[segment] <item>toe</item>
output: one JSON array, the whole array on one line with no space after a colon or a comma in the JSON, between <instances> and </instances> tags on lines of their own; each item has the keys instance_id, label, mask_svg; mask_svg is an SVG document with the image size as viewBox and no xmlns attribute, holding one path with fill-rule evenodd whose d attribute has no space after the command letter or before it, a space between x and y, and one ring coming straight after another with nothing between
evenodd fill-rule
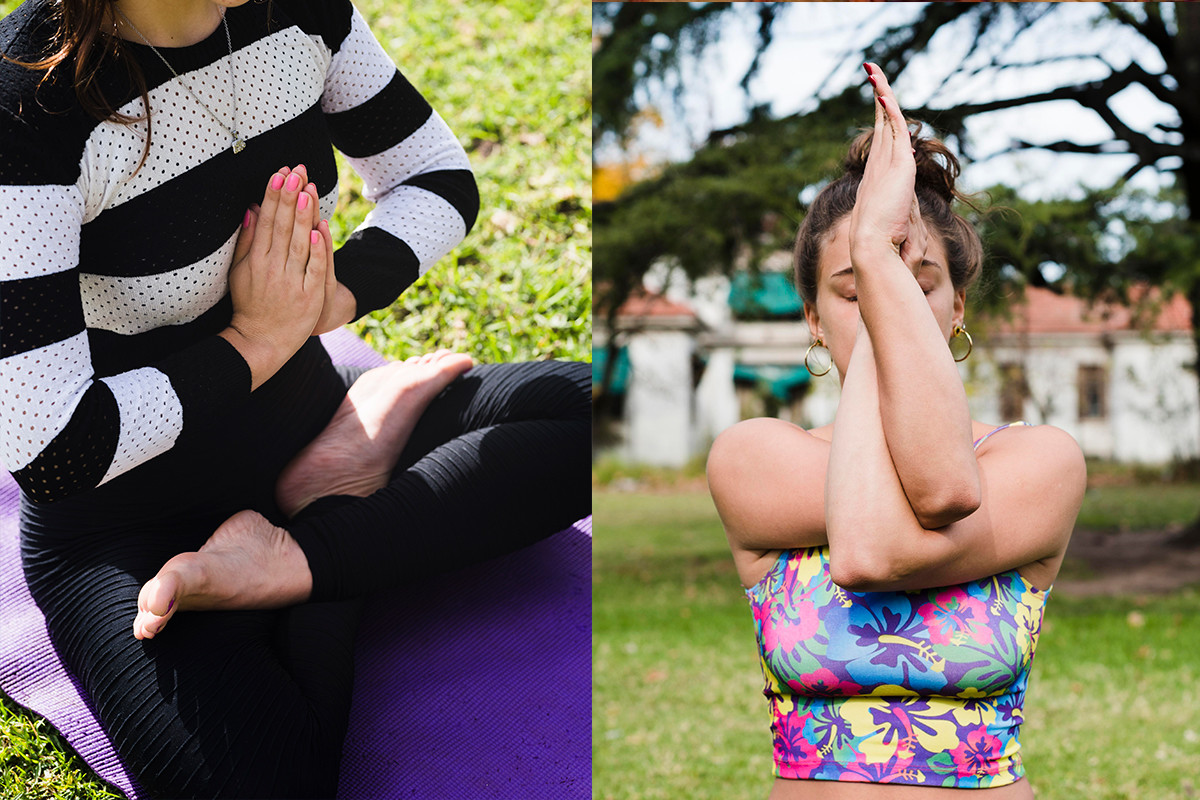
<instances>
[{"instance_id":1,"label":"toe","mask_svg":"<svg viewBox=\"0 0 1200 800\"><path fill-rule=\"evenodd\" d=\"M178 570L170 568L171 561L160 572L143 586L139 594L138 606L139 610L134 622L134 636L139 639L152 638L161 631L179 609L179 599L185 587L182 574Z\"/></svg>"},{"instance_id":2,"label":"toe","mask_svg":"<svg viewBox=\"0 0 1200 800\"><path fill-rule=\"evenodd\" d=\"M438 364L456 375L460 375L471 369L475 364L474 359L466 354L447 352L448 354L439 358Z\"/></svg>"}]
</instances>

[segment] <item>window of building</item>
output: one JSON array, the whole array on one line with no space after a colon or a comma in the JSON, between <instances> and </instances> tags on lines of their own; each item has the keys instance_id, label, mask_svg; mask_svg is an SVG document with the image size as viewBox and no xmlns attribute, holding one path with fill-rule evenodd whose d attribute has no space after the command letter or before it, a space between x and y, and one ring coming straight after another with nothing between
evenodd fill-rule
<instances>
[{"instance_id":1,"label":"window of building","mask_svg":"<svg viewBox=\"0 0 1200 800\"><path fill-rule=\"evenodd\" d=\"M1107 417L1107 385L1105 377L1105 371L1102 366L1088 365L1080 365L1078 377L1079 402L1078 407L1078 419L1102 419Z\"/></svg>"},{"instance_id":2,"label":"window of building","mask_svg":"<svg viewBox=\"0 0 1200 800\"><path fill-rule=\"evenodd\" d=\"M1023 364L1006 363L1000 365L1001 379L1000 402L1000 417L1005 421L1016 421L1024 418L1024 402L1028 392Z\"/></svg>"}]
</instances>

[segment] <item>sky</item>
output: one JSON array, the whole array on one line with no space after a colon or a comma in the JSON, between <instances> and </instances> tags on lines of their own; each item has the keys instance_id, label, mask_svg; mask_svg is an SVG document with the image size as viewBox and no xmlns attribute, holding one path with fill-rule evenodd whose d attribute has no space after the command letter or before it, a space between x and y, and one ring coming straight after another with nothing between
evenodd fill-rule
<instances>
[{"instance_id":1,"label":"sky","mask_svg":"<svg viewBox=\"0 0 1200 800\"><path fill-rule=\"evenodd\" d=\"M825 95L853 81L866 81L858 62L845 59L888 27L916 18L920 6L906 3L794 3L785 10L750 89L752 103L769 103L773 115L782 116L813 108L824 81L829 80ZM681 113L660 93L644 97L662 111L666 124L659 130L645 129L633 147L656 160L685 160L709 130L743 122L749 102L738 84L755 53L757 21L750 4L743 4L743 12L725 19L719 43L698 59L684 62L686 92ZM1109 68L1092 57L1041 66L952 78L931 101L935 89L960 61L968 43L962 29L941 31L893 84L902 107L929 104L936 107L1008 97L1105 76ZM1132 156L1116 155L1101 157L1033 151L982 159L964 169L963 188L971 192L999 182L1014 185L1028 200L1079 194L1079 185L1110 186L1134 161ZM1065 3L1051 16L1041 20L999 55L1005 63L1031 62L1047 55L1100 54L1116 69L1136 60L1152 73L1165 67L1154 49L1131 32L1116 37L1089 24L1097 9L1093 3ZM1112 134L1096 114L1068 100L983 114L969 121L967 134L976 155L999 153L1017 138L1042 144L1066 138L1079 143L1106 142ZM1132 87L1114 98L1114 111L1138 130L1150 130L1156 122L1176 123L1174 112L1139 87ZM1152 189L1163 181L1162 174L1144 169L1133 184ZM612 150L597 150L597 161L612 157Z\"/></svg>"}]
</instances>

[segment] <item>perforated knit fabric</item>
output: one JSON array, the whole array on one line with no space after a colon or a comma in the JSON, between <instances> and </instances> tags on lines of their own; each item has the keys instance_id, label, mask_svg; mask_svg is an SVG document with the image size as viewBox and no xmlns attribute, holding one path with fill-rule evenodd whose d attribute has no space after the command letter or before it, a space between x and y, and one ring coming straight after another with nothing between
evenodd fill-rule
<instances>
[{"instance_id":1,"label":"perforated knit fabric","mask_svg":"<svg viewBox=\"0 0 1200 800\"><path fill-rule=\"evenodd\" d=\"M250 369L234 348L217 335L232 318L227 277L245 208L260 201L269 177L281 167L304 163L321 196L321 216L331 216L337 199L337 172L330 143L341 149L366 182L366 195L378 205L335 256L338 279L354 293L359 314L388 305L427 268L462 239L478 213L478 197L465 153L453 134L392 63L348 0L313 3L274 0L269 5L247 4L226 11L234 52L230 55L223 26L194 46L159 49L180 75L177 79L144 43L120 42L145 73L152 126L149 149L141 166L147 125L98 122L79 108L67 64L39 89L42 74L7 61L0 62L0 437L0 463L13 472L28 501L52 501L107 483L222 424L250 395ZM50 0L30 0L0 22L0 52L29 61L45 51L55 31ZM119 112L138 117L147 109L122 67L109 60L98 81ZM235 156L223 124L240 132L248 147Z\"/></svg>"}]
</instances>

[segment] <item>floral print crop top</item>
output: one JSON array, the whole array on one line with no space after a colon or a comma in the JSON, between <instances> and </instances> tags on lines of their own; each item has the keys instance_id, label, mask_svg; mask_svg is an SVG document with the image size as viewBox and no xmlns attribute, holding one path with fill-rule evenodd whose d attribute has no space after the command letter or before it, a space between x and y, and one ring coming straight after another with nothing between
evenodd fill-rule
<instances>
[{"instance_id":1,"label":"floral print crop top","mask_svg":"<svg viewBox=\"0 0 1200 800\"><path fill-rule=\"evenodd\" d=\"M747 593L752 608L772 719L775 774L783 778L901 783L960 788L988 788L1010 784L1024 776L1018 735L1026 686L1048 592L1033 587L1016 570L955 586L900 592L850 592L830 580L827 546L784 551L769 573Z\"/></svg>"}]
</instances>

